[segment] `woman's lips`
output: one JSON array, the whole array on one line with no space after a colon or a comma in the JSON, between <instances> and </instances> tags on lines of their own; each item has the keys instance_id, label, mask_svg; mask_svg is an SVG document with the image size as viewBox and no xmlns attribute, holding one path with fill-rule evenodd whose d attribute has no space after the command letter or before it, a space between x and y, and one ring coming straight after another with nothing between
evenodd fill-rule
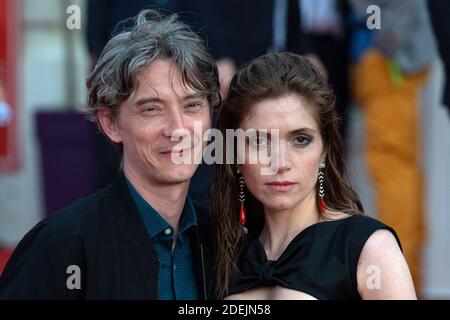
<instances>
[{"instance_id":1,"label":"woman's lips","mask_svg":"<svg viewBox=\"0 0 450 320\"><path fill-rule=\"evenodd\" d=\"M273 181L275 182L270 182L265 184L271 189L275 191L285 192L288 191L292 190L296 185L297 183L289 181Z\"/></svg>"}]
</instances>

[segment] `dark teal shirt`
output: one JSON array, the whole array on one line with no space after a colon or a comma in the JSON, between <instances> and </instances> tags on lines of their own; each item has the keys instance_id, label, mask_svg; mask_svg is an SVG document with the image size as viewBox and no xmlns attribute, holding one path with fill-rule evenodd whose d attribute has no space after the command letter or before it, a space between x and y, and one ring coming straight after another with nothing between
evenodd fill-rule
<instances>
[{"instance_id":1,"label":"dark teal shirt","mask_svg":"<svg viewBox=\"0 0 450 320\"><path fill-rule=\"evenodd\" d=\"M128 187L143 221L148 234L154 245L160 261L159 288L159 299L164 300L194 300L199 299L199 291L193 263L193 257L190 243L191 241L188 230L197 225L196 213L190 197L188 196L180 219L178 235L174 249L172 251L174 228L154 209L150 206L136 190L128 179L126 179Z\"/></svg>"}]
</instances>

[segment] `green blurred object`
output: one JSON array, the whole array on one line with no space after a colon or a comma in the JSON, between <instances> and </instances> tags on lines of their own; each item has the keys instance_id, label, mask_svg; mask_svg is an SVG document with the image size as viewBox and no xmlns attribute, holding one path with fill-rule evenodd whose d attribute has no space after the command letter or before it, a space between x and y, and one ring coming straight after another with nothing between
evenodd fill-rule
<instances>
[{"instance_id":1,"label":"green blurred object","mask_svg":"<svg viewBox=\"0 0 450 320\"><path fill-rule=\"evenodd\" d=\"M400 86L401 85L404 83L404 78L403 74L398 65L393 59L389 59L388 62L388 69L391 81L396 85Z\"/></svg>"}]
</instances>

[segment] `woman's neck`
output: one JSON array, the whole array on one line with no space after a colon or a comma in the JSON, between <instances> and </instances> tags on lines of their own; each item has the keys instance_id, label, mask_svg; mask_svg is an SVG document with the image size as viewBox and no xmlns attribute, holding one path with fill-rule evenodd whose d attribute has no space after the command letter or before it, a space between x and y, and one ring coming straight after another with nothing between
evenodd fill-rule
<instances>
[{"instance_id":1,"label":"woman's neck","mask_svg":"<svg viewBox=\"0 0 450 320\"><path fill-rule=\"evenodd\" d=\"M320 216L318 212L314 195L313 195L306 198L296 206L288 209L279 210L264 207L265 223L259 239L265 249L268 260L277 260L282 253L295 236L311 225L319 222Z\"/></svg>"}]
</instances>

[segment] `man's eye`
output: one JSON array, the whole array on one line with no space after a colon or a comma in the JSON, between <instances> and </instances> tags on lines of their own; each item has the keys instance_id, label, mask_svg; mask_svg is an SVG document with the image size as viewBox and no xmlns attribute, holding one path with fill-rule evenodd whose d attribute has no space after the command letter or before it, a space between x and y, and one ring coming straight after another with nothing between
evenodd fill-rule
<instances>
[{"instance_id":1,"label":"man's eye","mask_svg":"<svg viewBox=\"0 0 450 320\"><path fill-rule=\"evenodd\" d=\"M198 109L202 107L203 106L202 103L194 102L190 103L189 102L186 106L186 108L191 109Z\"/></svg>"},{"instance_id":2,"label":"man's eye","mask_svg":"<svg viewBox=\"0 0 450 320\"><path fill-rule=\"evenodd\" d=\"M150 107L145 107L144 110L146 112L154 112L158 110L158 108L153 106L148 106Z\"/></svg>"}]
</instances>

